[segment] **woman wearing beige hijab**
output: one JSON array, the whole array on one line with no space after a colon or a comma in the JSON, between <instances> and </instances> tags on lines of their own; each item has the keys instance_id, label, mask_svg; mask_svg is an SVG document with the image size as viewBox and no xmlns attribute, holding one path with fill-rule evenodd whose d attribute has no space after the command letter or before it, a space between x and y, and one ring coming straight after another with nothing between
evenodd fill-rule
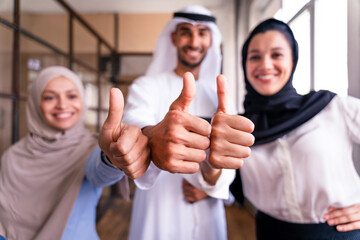
<instances>
[{"instance_id":1,"label":"woman wearing beige hijab","mask_svg":"<svg viewBox=\"0 0 360 240\"><path fill-rule=\"evenodd\" d=\"M98 143L97 136L86 130L84 122L86 112L86 108L82 83L76 74L64 67L54 66L43 70L30 87L27 105L27 117L29 134L7 150L1 158L0 177L0 238L12 239L98 239L95 224L96 207L103 187L119 181L125 175L122 171L107 162L103 158ZM143 146L145 152L149 151ZM127 134L133 134L130 130Z\"/></svg>"}]
</instances>

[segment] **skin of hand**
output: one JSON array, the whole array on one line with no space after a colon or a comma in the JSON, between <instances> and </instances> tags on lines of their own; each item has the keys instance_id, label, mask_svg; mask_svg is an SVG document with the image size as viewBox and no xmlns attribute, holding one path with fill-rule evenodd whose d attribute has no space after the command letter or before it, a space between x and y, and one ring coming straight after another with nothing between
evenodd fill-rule
<instances>
[{"instance_id":1,"label":"skin of hand","mask_svg":"<svg viewBox=\"0 0 360 240\"><path fill-rule=\"evenodd\" d=\"M199 169L199 163L205 161L206 157L206 150L210 145L210 141L208 137L211 131L211 125L205 120L188 113L188 108L195 95L196 89L194 76L190 72L186 72L183 76L183 88L181 93L177 99L172 104L163 120L154 126L148 126L143 129L143 133L149 137L149 142L151 149L151 158L155 165L161 169L174 173L196 173Z\"/></svg>"},{"instance_id":2,"label":"skin of hand","mask_svg":"<svg viewBox=\"0 0 360 240\"><path fill-rule=\"evenodd\" d=\"M150 150L148 146L148 138L144 135L142 133L140 128L136 126L121 123L124 105L123 95L119 89L113 88L110 93L110 104L108 116L101 129L98 142L100 147L109 159L113 165L123 170L126 175L131 178L134 179L141 177L146 171L150 163L149 154L150 156Z\"/></svg>"},{"instance_id":3,"label":"skin of hand","mask_svg":"<svg viewBox=\"0 0 360 240\"><path fill-rule=\"evenodd\" d=\"M184 178L183 181L182 187L184 196L186 201L191 202L189 203L194 203L203 199L207 198L208 196L205 192L195 187L186 180Z\"/></svg>"},{"instance_id":4,"label":"skin of hand","mask_svg":"<svg viewBox=\"0 0 360 240\"><path fill-rule=\"evenodd\" d=\"M212 120L211 142L210 148L209 163L216 168L235 169L241 168L244 162L243 158L250 156L251 151L249 146L253 145L255 139L253 135L251 134L254 129L254 124L247 118L237 115L232 115L228 114L228 88L227 88L225 76L219 75L217 79L218 109Z\"/></svg>"},{"instance_id":5,"label":"skin of hand","mask_svg":"<svg viewBox=\"0 0 360 240\"><path fill-rule=\"evenodd\" d=\"M343 232L360 229L360 204L356 204L351 206L343 208L339 208L331 207L328 208L328 211L323 217L330 226L335 226L336 224L336 229L341 232Z\"/></svg>"}]
</instances>

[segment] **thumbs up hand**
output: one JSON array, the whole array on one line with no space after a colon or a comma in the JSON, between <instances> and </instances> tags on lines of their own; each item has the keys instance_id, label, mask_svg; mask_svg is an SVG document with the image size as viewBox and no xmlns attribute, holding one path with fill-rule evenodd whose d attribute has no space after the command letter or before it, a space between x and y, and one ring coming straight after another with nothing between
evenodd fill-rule
<instances>
[{"instance_id":1,"label":"thumbs up hand","mask_svg":"<svg viewBox=\"0 0 360 240\"><path fill-rule=\"evenodd\" d=\"M99 146L106 155L113 165L123 170L126 175L133 179L141 177L145 172L150 162L149 155L150 151L148 147L148 138L143 135L139 127L131 125L127 125L121 122L124 105L123 95L119 89L113 88L110 93L110 103L108 116L101 129L99 137Z\"/></svg>"},{"instance_id":2,"label":"thumbs up hand","mask_svg":"<svg viewBox=\"0 0 360 240\"><path fill-rule=\"evenodd\" d=\"M211 140L210 148L209 163L216 168L237 169L243 166L243 159L249 156L251 151L250 147L254 142L254 138L251 133L254 128L254 124L247 118L237 115L230 115L228 111L228 91L225 76L219 74L217 81L218 109L212 120L212 129L210 138Z\"/></svg>"},{"instance_id":3,"label":"thumbs up hand","mask_svg":"<svg viewBox=\"0 0 360 240\"><path fill-rule=\"evenodd\" d=\"M144 127L143 132L147 137L148 135L151 149L151 158L155 165L161 169L174 173L194 173L198 171L200 162L203 162L206 158L206 154L205 150L209 147L210 141L208 137L210 135L211 125L206 121L188 113L188 109L191 102L195 96L196 90L195 80L192 74L188 72L183 75L183 88L181 93L177 99L172 103L167 114L161 122L154 126Z\"/></svg>"}]
</instances>

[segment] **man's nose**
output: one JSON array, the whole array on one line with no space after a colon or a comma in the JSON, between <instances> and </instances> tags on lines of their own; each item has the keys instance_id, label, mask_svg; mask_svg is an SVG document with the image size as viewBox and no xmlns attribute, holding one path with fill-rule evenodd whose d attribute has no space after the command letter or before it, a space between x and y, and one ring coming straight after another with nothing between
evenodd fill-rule
<instances>
[{"instance_id":1,"label":"man's nose","mask_svg":"<svg viewBox=\"0 0 360 240\"><path fill-rule=\"evenodd\" d=\"M190 45L195 48L199 47L200 37L196 34L192 34L190 38Z\"/></svg>"}]
</instances>

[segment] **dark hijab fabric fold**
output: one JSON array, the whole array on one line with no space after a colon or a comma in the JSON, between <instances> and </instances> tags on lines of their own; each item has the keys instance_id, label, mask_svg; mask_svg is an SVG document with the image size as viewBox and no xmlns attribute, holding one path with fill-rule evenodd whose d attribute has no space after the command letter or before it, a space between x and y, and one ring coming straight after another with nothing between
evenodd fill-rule
<instances>
[{"instance_id":1,"label":"dark hijab fabric fold","mask_svg":"<svg viewBox=\"0 0 360 240\"><path fill-rule=\"evenodd\" d=\"M255 125L255 129L253 133L255 137L255 145L265 144L275 140L281 137L306 122L320 112L331 101L335 94L329 91L322 90L320 91L312 91L306 95L298 95L292 84L293 75L298 61L298 45L290 28L287 24L275 19L268 19L259 24L251 33L243 46L242 53L242 63L247 93L245 97L244 106L245 111L242 115L252 120ZM283 88L276 94L269 96L265 96L260 94L252 87L247 78L246 69L246 63L249 44L254 36L260 33L264 33L271 30L277 30L284 35L288 41L292 50L293 66L292 72L289 79Z\"/></svg>"}]
</instances>

